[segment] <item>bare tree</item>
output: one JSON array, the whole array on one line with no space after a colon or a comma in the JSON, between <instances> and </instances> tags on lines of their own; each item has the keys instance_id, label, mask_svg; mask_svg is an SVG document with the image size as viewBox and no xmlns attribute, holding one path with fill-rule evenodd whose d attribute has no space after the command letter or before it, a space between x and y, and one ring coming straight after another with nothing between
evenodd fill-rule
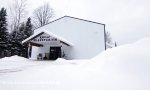
<instances>
[{"instance_id":1,"label":"bare tree","mask_svg":"<svg viewBox=\"0 0 150 90\"><path fill-rule=\"evenodd\" d=\"M106 38L105 36L106 42L106 43L111 44L112 44L112 38L109 32L107 30L106 34Z\"/></svg>"},{"instance_id":2,"label":"bare tree","mask_svg":"<svg viewBox=\"0 0 150 90\"><path fill-rule=\"evenodd\" d=\"M10 26L11 31L16 30L20 29L19 28L19 27L25 18L26 14L26 9L25 11L26 7L27 0L15 0L15 1L10 8L11 17Z\"/></svg>"},{"instance_id":3,"label":"bare tree","mask_svg":"<svg viewBox=\"0 0 150 90\"><path fill-rule=\"evenodd\" d=\"M48 24L51 18L52 18L54 14L53 10L47 2L46 4L45 4L42 6L41 6L34 10L33 14L34 22L35 25L33 26L37 27L35 28L40 27L47 24L47 22Z\"/></svg>"},{"instance_id":4,"label":"bare tree","mask_svg":"<svg viewBox=\"0 0 150 90\"><path fill-rule=\"evenodd\" d=\"M107 30L105 34L106 44L106 49L111 48L115 47L114 46L113 44L114 44L112 40L111 34L110 34Z\"/></svg>"}]
</instances>

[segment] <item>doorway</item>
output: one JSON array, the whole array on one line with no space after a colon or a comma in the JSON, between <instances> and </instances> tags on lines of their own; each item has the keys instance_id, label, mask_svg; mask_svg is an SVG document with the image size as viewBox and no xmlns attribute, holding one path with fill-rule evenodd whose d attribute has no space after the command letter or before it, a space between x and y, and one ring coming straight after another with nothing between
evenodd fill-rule
<instances>
[{"instance_id":1,"label":"doorway","mask_svg":"<svg viewBox=\"0 0 150 90\"><path fill-rule=\"evenodd\" d=\"M61 57L61 47L50 47L50 51L49 55L50 53L49 58L51 60L55 60L60 57Z\"/></svg>"}]
</instances>

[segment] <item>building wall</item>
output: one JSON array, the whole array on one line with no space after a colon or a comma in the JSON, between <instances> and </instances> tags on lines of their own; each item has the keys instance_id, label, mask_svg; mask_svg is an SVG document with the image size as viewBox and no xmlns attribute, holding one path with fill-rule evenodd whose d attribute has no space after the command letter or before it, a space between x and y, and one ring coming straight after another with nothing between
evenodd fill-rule
<instances>
[{"instance_id":1,"label":"building wall","mask_svg":"<svg viewBox=\"0 0 150 90\"><path fill-rule=\"evenodd\" d=\"M73 44L73 47L70 47L64 46L67 58L68 59L89 59L94 57L101 52L105 50L104 31L104 25L93 23L76 19L68 17L65 17L59 20L49 24L36 30L35 31L35 32L41 30L47 30L61 37L65 38L69 42ZM34 47L33 48L32 52L34 52L37 50Z\"/></svg>"}]
</instances>

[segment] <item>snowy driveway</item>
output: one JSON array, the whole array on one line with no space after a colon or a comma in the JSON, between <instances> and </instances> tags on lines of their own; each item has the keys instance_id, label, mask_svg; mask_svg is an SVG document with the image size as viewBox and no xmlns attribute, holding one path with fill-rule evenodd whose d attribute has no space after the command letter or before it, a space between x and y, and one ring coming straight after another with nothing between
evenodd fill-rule
<instances>
[{"instance_id":1,"label":"snowy driveway","mask_svg":"<svg viewBox=\"0 0 150 90\"><path fill-rule=\"evenodd\" d=\"M0 90L34 90L32 89L41 90L48 90L51 88L59 88L60 84L65 83L65 82L70 80L72 78L68 75L74 74L72 73L79 70L81 67L85 65L82 65L88 61L83 60L77 61L79 60L70 61L59 59L55 61L35 61L26 59L21 57L15 56L7 58L1 59L0 60ZM23 86L25 88L22 88L22 84Z\"/></svg>"},{"instance_id":2,"label":"snowy driveway","mask_svg":"<svg viewBox=\"0 0 150 90\"><path fill-rule=\"evenodd\" d=\"M26 70L29 70L33 68L42 67L40 68L47 66L57 66L68 65L72 64L70 65L78 65L84 62L80 62L76 61L75 60L70 62L71 61L66 61L62 59L58 59L57 61L40 61L30 60L20 57L16 56L12 56L14 57L8 58L8 57L1 60L0 63L0 75L5 74L11 73L18 72Z\"/></svg>"}]
</instances>

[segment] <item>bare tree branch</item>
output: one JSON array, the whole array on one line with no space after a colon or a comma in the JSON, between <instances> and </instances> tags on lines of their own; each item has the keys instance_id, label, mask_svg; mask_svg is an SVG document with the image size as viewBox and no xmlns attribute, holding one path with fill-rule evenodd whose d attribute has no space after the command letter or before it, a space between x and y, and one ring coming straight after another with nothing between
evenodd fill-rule
<instances>
[{"instance_id":1,"label":"bare tree branch","mask_svg":"<svg viewBox=\"0 0 150 90\"><path fill-rule=\"evenodd\" d=\"M40 27L47 24L53 16L54 14L53 10L49 5L47 2L46 4L45 4L42 6L41 6L34 10L33 15L35 25L36 29L38 27Z\"/></svg>"},{"instance_id":2,"label":"bare tree branch","mask_svg":"<svg viewBox=\"0 0 150 90\"><path fill-rule=\"evenodd\" d=\"M19 27L23 21L26 15L26 9L25 11L26 8L27 0L15 0L15 1L10 8L11 18L10 26L11 30L11 31L16 30L20 29L19 28Z\"/></svg>"}]
</instances>

